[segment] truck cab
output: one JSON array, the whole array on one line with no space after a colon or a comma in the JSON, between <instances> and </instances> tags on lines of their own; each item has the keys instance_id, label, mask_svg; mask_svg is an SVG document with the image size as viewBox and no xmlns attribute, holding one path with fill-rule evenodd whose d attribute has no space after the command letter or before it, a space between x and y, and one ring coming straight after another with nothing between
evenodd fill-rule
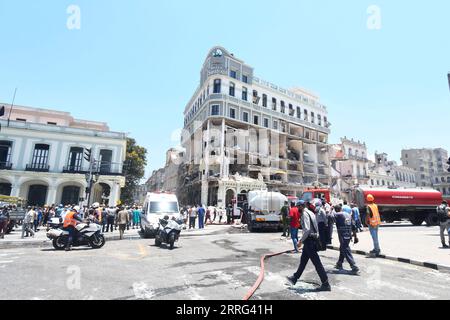
<instances>
[{"instance_id":1,"label":"truck cab","mask_svg":"<svg viewBox=\"0 0 450 320\"><path fill-rule=\"evenodd\" d=\"M329 202L330 204L331 200L330 190L326 189L309 189L305 190L302 196L302 200L306 202L311 201L314 199L320 199L325 200L328 204Z\"/></svg>"}]
</instances>

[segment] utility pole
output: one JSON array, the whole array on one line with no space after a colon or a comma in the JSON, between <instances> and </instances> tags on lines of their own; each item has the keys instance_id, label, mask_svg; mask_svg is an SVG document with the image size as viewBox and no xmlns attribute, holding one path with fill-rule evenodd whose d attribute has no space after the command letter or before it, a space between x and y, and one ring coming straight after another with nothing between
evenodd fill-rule
<instances>
[{"instance_id":1,"label":"utility pole","mask_svg":"<svg viewBox=\"0 0 450 320\"><path fill-rule=\"evenodd\" d=\"M94 169L96 165L97 161L93 158L92 151L92 149L85 149L84 154L84 159L89 162L89 171L86 175L86 180L89 185L86 191L87 195L87 206L90 207L91 203L91 197L95 180L99 180L94 178Z\"/></svg>"},{"instance_id":2,"label":"utility pole","mask_svg":"<svg viewBox=\"0 0 450 320\"><path fill-rule=\"evenodd\" d=\"M7 126L8 128L10 124L10 120L11 116L15 101L17 90L17 88L15 88L13 99L10 109L9 115L7 121Z\"/></svg>"}]
</instances>

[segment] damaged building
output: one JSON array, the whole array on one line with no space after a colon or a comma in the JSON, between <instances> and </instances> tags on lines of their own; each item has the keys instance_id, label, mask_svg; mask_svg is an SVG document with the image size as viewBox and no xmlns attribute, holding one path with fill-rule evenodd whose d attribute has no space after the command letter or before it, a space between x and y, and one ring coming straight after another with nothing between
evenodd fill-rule
<instances>
[{"instance_id":1,"label":"damaged building","mask_svg":"<svg viewBox=\"0 0 450 320\"><path fill-rule=\"evenodd\" d=\"M327 109L319 101L319 97L302 89L287 90L255 77L253 68L237 58L222 47L215 47L209 52L201 71L200 85L187 105L184 114L184 129L182 144L186 151L184 162L179 168L178 181L180 202L184 204L199 203L224 207L234 200L244 201L249 191L264 189L281 192L287 195L300 195L307 187L320 186L327 187L330 183L330 173L328 149L328 137L330 133Z\"/></svg>"}]
</instances>

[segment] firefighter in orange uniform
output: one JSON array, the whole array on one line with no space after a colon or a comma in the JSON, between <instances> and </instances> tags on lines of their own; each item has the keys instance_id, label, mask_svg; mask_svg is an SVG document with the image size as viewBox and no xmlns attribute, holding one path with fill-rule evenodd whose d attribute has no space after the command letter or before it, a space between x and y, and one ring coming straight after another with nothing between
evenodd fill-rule
<instances>
[{"instance_id":1,"label":"firefighter in orange uniform","mask_svg":"<svg viewBox=\"0 0 450 320\"><path fill-rule=\"evenodd\" d=\"M76 206L72 208L72 210L68 213L67 213L64 220L64 224L63 228L64 230L69 232L69 237L68 241L66 245L65 251L70 251L72 246L73 238L75 235L76 230L75 227L82 221L78 214L80 210L80 207Z\"/></svg>"},{"instance_id":2,"label":"firefighter in orange uniform","mask_svg":"<svg viewBox=\"0 0 450 320\"><path fill-rule=\"evenodd\" d=\"M366 223L369 227L369 230L373 240L374 245L374 249L370 252L372 255L379 256L381 252L379 243L378 234L379 228L381 224L381 218L378 206L375 203L375 199L373 195L369 194L367 197L368 206L367 207Z\"/></svg>"}]
</instances>

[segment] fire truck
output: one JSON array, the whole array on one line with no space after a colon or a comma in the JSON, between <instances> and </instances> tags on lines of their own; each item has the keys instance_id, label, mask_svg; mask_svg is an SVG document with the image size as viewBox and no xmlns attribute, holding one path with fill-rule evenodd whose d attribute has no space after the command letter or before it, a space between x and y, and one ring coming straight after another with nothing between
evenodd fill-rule
<instances>
[{"instance_id":1,"label":"fire truck","mask_svg":"<svg viewBox=\"0 0 450 320\"><path fill-rule=\"evenodd\" d=\"M360 188L353 189L351 202L357 204L364 216L367 204L367 195L372 194L375 198L375 203L379 206L380 212L384 221L389 222L408 220L414 225L419 226L425 221L428 226L434 226L439 224L439 220L437 215L436 208L442 203L443 199L442 193L438 191L430 189L400 189L378 188Z\"/></svg>"},{"instance_id":2,"label":"fire truck","mask_svg":"<svg viewBox=\"0 0 450 320\"><path fill-rule=\"evenodd\" d=\"M415 226L421 226L425 221L428 226L434 226L439 224L436 208L443 202L443 195L438 191L430 189L399 189L381 188L359 187L354 189L350 193L350 202L354 203L359 207L363 223L365 222L365 217L367 205L367 196L370 194L375 197L375 202L379 207L382 220L391 223L395 221L408 220ZM324 189L309 189L304 192L302 199L308 201L315 198L324 199L329 203L331 199L330 190Z\"/></svg>"}]
</instances>

